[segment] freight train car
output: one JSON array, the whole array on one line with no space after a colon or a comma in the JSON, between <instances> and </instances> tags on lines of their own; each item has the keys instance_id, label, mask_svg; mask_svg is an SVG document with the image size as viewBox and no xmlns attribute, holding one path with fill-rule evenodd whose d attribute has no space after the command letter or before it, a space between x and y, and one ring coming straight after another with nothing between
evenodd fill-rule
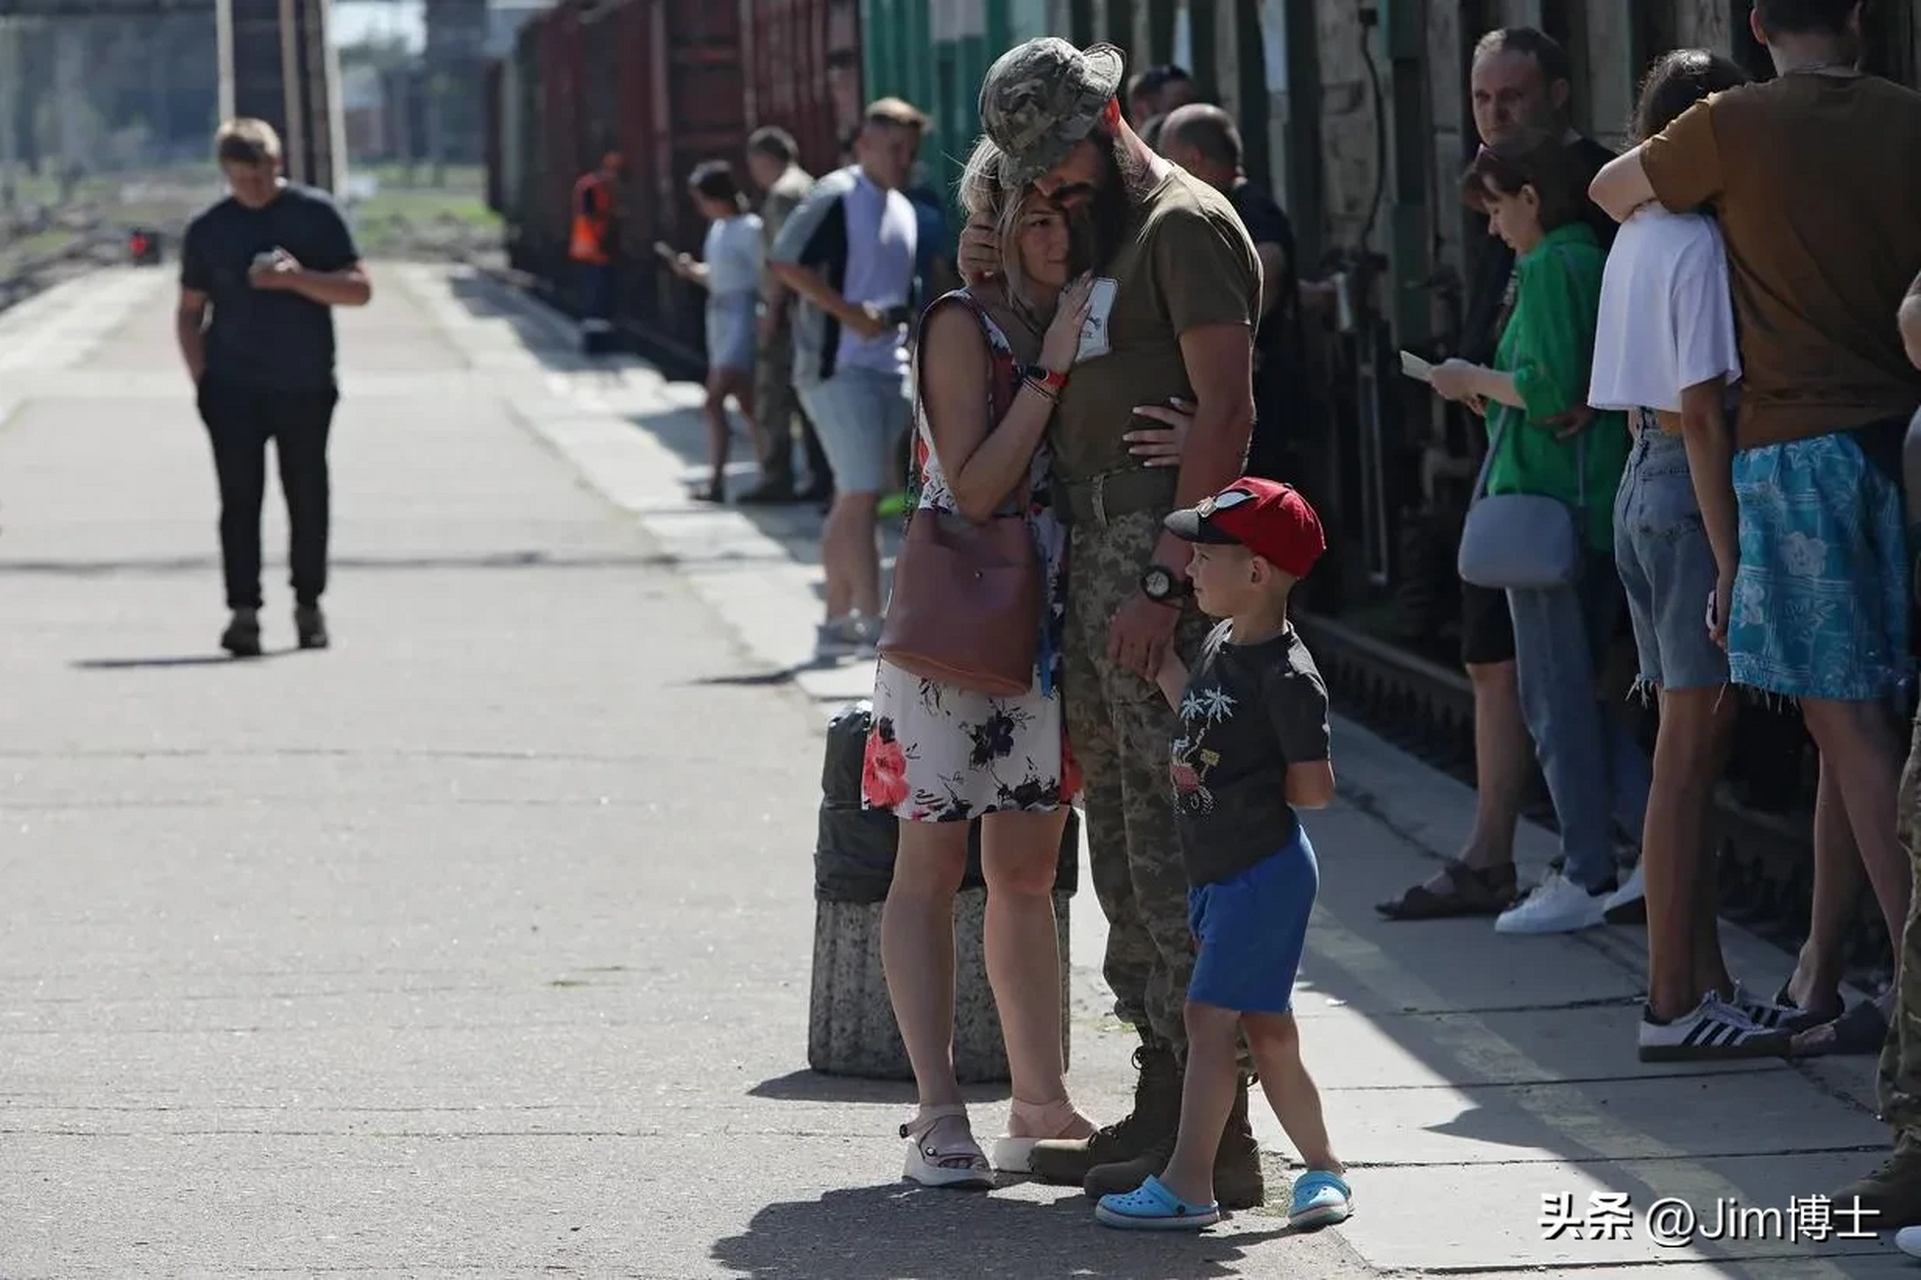
<instances>
[{"instance_id":1,"label":"freight train car","mask_svg":"<svg viewBox=\"0 0 1921 1280\"><path fill-rule=\"evenodd\" d=\"M573 304L567 249L573 183L612 150L626 162L617 243L620 265L617 322L633 343L674 375L694 376L704 364L701 291L668 273L652 249L656 242L698 254L706 230L686 193L686 178L696 164L709 159L727 159L745 184L744 142L754 127L774 123L796 135L804 164L817 175L837 166L842 134L861 110L858 0L563 0L526 25L496 83L497 177L491 177L508 230L510 261L564 308Z\"/></svg>"}]
</instances>

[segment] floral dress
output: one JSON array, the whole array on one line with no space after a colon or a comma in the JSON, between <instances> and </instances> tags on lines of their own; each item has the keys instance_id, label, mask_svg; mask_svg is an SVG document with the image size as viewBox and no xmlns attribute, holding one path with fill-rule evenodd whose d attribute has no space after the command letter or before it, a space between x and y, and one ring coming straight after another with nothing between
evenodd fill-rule
<instances>
[{"instance_id":1,"label":"floral dress","mask_svg":"<svg viewBox=\"0 0 1921 1280\"><path fill-rule=\"evenodd\" d=\"M959 822L1002 811L1049 811L1073 802L1081 784L1066 743L1061 697L1066 599L1066 530L1054 514L1048 487L1049 452L1044 444L1035 453L1029 472L1032 494L1027 518L1044 570L1044 615L1034 621L1041 631L1034 683L1024 695L998 698L908 673L883 659L877 663L872 726L865 750L862 787L864 807L892 811L898 818L919 822ZM959 290L941 301L967 306L979 323L990 347L989 423L997 425L1020 386L1017 360L1004 332L969 291ZM936 455L924 405L917 393L914 408L916 443L915 511L956 511L956 506Z\"/></svg>"}]
</instances>

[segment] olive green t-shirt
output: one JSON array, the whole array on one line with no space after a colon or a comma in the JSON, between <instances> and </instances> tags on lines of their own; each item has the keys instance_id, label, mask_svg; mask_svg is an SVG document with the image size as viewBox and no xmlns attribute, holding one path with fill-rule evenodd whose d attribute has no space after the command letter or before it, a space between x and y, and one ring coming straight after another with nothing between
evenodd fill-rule
<instances>
[{"instance_id":1,"label":"olive green t-shirt","mask_svg":"<svg viewBox=\"0 0 1921 1280\"><path fill-rule=\"evenodd\" d=\"M1136 207L1118 253L1098 274L1115 279L1117 288L1108 323L1109 351L1073 367L1051 427L1055 475L1070 483L1140 466L1124 441L1135 407L1194 397L1179 344L1181 334L1198 327L1221 324L1251 325L1258 312L1263 278L1254 247L1227 197L1174 165ZM1159 425L1143 418L1135 426Z\"/></svg>"}]
</instances>

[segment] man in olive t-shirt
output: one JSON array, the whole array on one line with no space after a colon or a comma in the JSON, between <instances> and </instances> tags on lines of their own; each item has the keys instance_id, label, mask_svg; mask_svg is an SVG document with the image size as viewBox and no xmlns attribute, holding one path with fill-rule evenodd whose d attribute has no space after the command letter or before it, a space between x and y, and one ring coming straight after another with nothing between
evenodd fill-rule
<instances>
[{"instance_id":1,"label":"man in olive t-shirt","mask_svg":"<svg viewBox=\"0 0 1921 1280\"><path fill-rule=\"evenodd\" d=\"M1080 51L1058 38L1041 38L1012 49L991 67L979 97L983 129L1005 154L1003 180L1059 201L1069 212L1078 253L1098 277L1113 282L1112 308L1089 317L1107 350L1086 355L1067 378L1051 430L1054 506L1071 525L1065 696L1069 744L1083 772L1093 880L1111 928L1104 967L1120 1016L1136 1027L1143 1041L1134 1112L1091 1139L1039 1143L1032 1158L1034 1172L1055 1181L1081 1181L1090 1195L1132 1191L1162 1168L1177 1131L1185 1040L1183 1008L1195 954L1187 919L1187 883L1163 768L1178 725L1153 680L1171 644L1190 665L1208 628L1205 617L1167 588L1182 581L1187 547L1162 527L1166 514L1217 492L1242 473L1253 418L1251 336L1261 291L1260 260L1226 197L1152 153L1122 119L1117 98L1124 58L1110 45ZM1247 1125L1245 1078L1217 1160L1216 1192L1228 1208L1259 1204L1264 1194L1256 1146ZM1179 472L1141 467L1124 438L1131 428L1157 425L1135 414L1180 396L1195 403ZM999 253L992 232L970 226L958 263L966 279L990 274Z\"/></svg>"},{"instance_id":2,"label":"man in olive t-shirt","mask_svg":"<svg viewBox=\"0 0 1921 1280\"><path fill-rule=\"evenodd\" d=\"M1892 938L1904 932L1914 871L1895 829L1900 750L1886 711L1909 675L1909 576L1899 459L1900 436L1921 397L1921 378L1905 357L1896 321L1903 290L1921 267L1921 187L1911 159L1921 153L1921 95L1859 71L1861 5L1853 0L1759 0L1750 21L1780 73L1776 79L1715 94L1603 170L1590 189L1595 200L1620 220L1651 199L1676 213L1711 207L1726 240L1744 370L1733 466L1742 561L1734 586L1726 639L1732 681L1797 700L1821 755L1821 791L1841 803ZM1785 995L1810 1015L1794 1042L1799 1053L1870 1048L1878 1021L1873 1004L1840 1018L1841 931L1858 881L1855 850L1816 831L1813 926ZM1878 1211L1881 1230L1921 1219L1921 1038L1904 1026L1921 1008L1905 1001L1893 1011L1892 1062L1884 1055L1881 1110L1899 1138L1895 1160L1875 1176L1836 1193Z\"/></svg>"}]
</instances>

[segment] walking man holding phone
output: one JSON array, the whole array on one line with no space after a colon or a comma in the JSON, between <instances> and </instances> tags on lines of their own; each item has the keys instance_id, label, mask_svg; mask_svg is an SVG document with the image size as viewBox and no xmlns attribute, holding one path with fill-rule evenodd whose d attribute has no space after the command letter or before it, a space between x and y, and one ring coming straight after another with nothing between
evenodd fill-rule
<instances>
[{"instance_id":1,"label":"walking man holding phone","mask_svg":"<svg viewBox=\"0 0 1921 1280\"><path fill-rule=\"evenodd\" d=\"M232 614L220 644L237 658L261 654L261 514L265 488L267 443L272 440L291 527L290 563L298 642L302 648L324 648L330 642L319 604L326 585L330 495L326 447L337 395L332 307L366 305L373 292L347 225L326 192L287 182L281 174L281 142L270 124L241 117L222 126L216 137L216 155L232 194L195 218L184 235L176 334L213 450L221 498L220 528L227 604Z\"/></svg>"}]
</instances>

